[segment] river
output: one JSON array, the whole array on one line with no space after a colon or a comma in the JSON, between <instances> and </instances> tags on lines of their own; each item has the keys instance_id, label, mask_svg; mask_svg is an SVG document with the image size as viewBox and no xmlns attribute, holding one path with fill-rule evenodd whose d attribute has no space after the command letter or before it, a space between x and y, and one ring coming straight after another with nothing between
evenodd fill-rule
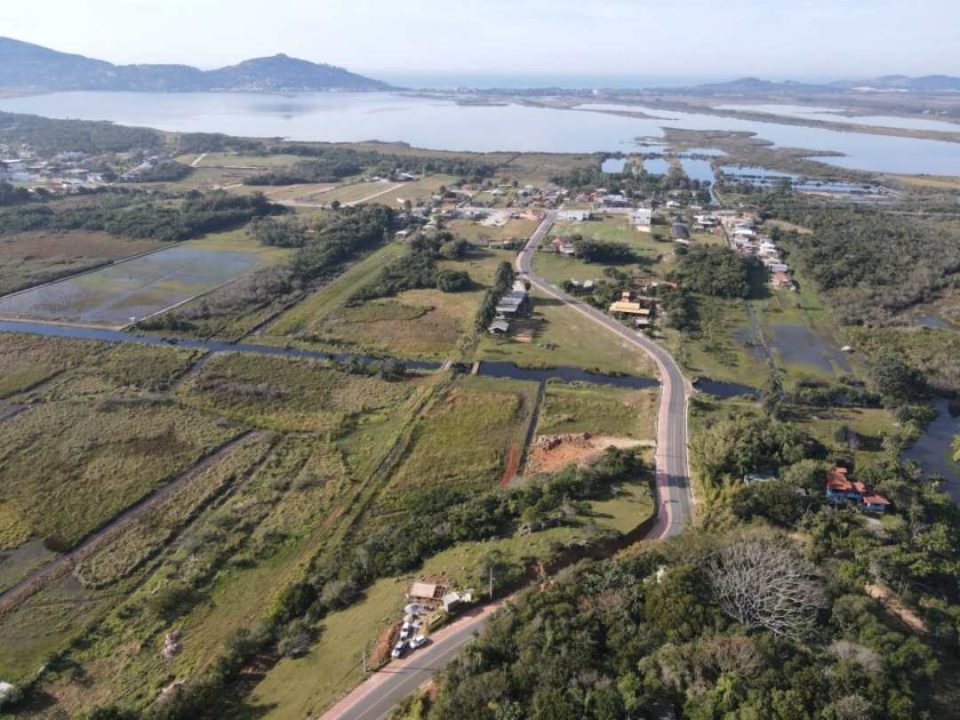
<instances>
[{"instance_id":1,"label":"river","mask_svg":"<svg viewBox=\"0 0 960 720\"><path fill-rule=\"evenodd\" d=\"M837 131L771 122L751 121L706 114L653 110L638 106L586 105L570 110L512 104L492 105L461 105L453 100L389 93L298 93L290 94L65 92L0 99L0 110L53 117L104 120L171 131L219 132L238 136L286 138L303 141L355 142L370 140L407 143L418 147L443 150L488 152L495 151L579 153L628 151L640 147L638 139L663 138L663 128L752 132L778 146L845 153L843 157L822 158L824 162L844 167L881 172L960 175L960 143ZM609 110L645 112L655 117L639 118L609 114Z\"/></svg>"}]
</instances>

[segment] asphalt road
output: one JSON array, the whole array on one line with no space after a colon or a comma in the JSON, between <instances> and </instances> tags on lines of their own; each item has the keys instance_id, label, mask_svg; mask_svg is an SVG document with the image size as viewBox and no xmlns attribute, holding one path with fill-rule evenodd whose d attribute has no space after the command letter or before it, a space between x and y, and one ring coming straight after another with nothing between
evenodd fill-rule
<instances>
[{"instance_id":1,"label":"asphalt road","mask_svg":"<svg viewBox=\"0 0 960 720\"><path fill-rule=\"evenodd\" d=\"M532 260L538 246L546 238L556 219L556 212L547 215L516 259L517 272L539 290L561 301L626 342L645 352L655 361L661 374L662 388L657 427L656 471L660 513L657 525L650 532L648 539L666 538L680 533L690 520L692 509L689 481L687 435L687 406L689 387L677 363L669 353L650 339L633 331L601 312L564 293L533 273ZM461 649L480 631L492 613L501 606L502 602L461 617L454 623L433 636L431 644L400 661L394 661L371 677L324 714L321 720L379 720L387 715L394 706L421 686L453 660Z\"/></svg>"}]
</instances>

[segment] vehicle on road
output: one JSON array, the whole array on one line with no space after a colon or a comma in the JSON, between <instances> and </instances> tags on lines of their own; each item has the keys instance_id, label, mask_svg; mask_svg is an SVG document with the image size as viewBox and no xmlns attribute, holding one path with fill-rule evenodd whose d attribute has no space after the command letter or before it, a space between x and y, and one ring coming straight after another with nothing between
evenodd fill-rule
<instances>
[{"instance_id":1,"label":"vehicle on road","mask_svg":"<svg viewBox=\"0 0 960 720\"><path fill-rule=\"evenodd\" d=\"M409 644L411 650L416 650L423 646L428 642L426 637L421 634L417 634L410 640Z\"/></svg>"}]
</instances>

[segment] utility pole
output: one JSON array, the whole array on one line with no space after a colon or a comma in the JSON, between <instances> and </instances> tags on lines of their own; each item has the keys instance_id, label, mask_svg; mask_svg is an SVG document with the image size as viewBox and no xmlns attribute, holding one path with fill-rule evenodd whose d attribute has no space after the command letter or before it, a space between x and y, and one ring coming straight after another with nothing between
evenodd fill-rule
<instances>
[{"instance_id":1,"label":"utility pole","mask_svg":"<svg viewBox=\"0 0 960 720\"><path fill-rule=\"evenodd\" d=\"M494 565L491 563L489 567L489 574L488 591L489 597L492 601L494 594Z\"/></svg>"}]
</instances>

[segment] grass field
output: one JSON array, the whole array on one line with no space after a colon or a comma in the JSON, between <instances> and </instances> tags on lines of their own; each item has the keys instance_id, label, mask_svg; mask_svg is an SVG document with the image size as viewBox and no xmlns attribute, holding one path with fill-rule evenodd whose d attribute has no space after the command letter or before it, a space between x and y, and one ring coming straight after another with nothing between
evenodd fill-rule
<instances>
[{"instance_id":1,"label":"grass field","mask_svg":"<svg viewBox=\"0 0 960 720\"><path fill-rule=\"evenodd\" d=\"M515 323L518 330L528 328L533 334L533 342L522 342L513 337L503 339L486 336L479 341L476 359L492 361L496 360L513 362L523 366L546 367L569 365L607 373L621 373L651 377L655 376L655 370L651 360L640 350L623 342L574 310L538 292L533 292L533 318L523 323ZM554 345L551 349L543 345Z\"/></svg>"},{"instance_id":2,"label":"grass field","mask_svg":"<svg viewBox=\"0 0 960 720\"><path fill-rule=\"evenodd\" d=\"M146 317L214 289L246 273L278 261L288 255L289 251L264 247L241 230L213 235L194 241L180 243L157 252L56 283L32 289L11 297L0 299L0 316L54 320L110 326L124 326L136 319Z\"/></svg>"},{"instance_id":3,"label":"grass field","mask_svg":"<svg viewBox=\"0 0 960 720\"><path fill-rule=\"evenodd\" d=\"M204 414L155 402L119 399L86 401L55 400L32 407L0 425L0 486L3 490L0 532L0 548L14 547L32 537L49 538L60 547L69 546L236 434L236 428L222 425Z\"/></svg>"},{"instance_id":4,"label":"grass field","mask_svg":"<svg viewBox=\"0 0 960 720\"><path fill-rule=\"evenodd\" d=\"M120 239L104 233L73 231L64 233L32 232L0 237L0 296L9 293L90 269L117 259L141 253L159 247L159 243L143 240Z\"/></svg>"},{"instance_id":5,"label":"grass field","mask_svg":"<svg viewBox=\"0 0 960 720\"><path fill-rule=\"evenodd\" d=\"M0 333L0 399L24 391L81 362L96 344L35 336Z\"/></svg>"},{"instance_id":6,"label":"grass field","mask_svg":"<svg viewBox=\"0 0 960 720\"><path fill-rule=\"evenodd\" d=\"M371 255L285 313L262 333L260 341L275 344L295 339L300 344L334 350L390 354L409 359L445 359L458 355L461 347L473 333L476 313L498 264L512 259L512 252L477 250L461 261L441 261L439 267L467 271L475 285L470 291L446 293L433 289L406 290L393 297L368 301L358 306L346 306L357 289L373 281L384 265L401 256L407 250L402 243L391 243Z\"/></svg>"},{"instance_id":7,"label":"grass field","mask_svg":"<svg viewBox=\"0 0 960 720\"><path fill-rule=\"evenodd\" d=\"M414 443L405 460L392 479L384 498L396 497L409 490L440 486L484 490L500 481L515 447L519 461L519 451L523 446L537 401L537 387L534 383L503 381L468 376L460 378L446 396L431 409L414 431Z\"/></svg>"},{"instance_id":8,"label":"grass field","mask_svg":"<svg viewBox=\"0 0 960 720\"><path fill-rule=\"evenodd\" d=\"M373 376L351 375L319 362L238 354L227 354L216 357L179 390L179 397L189 405L233 418L248 425L289 432L313 432L337 435L350 416L371 413L402 402L416 386L416 379L388 382Z\"/></svg>"},{"instance_id":9,"label":"grass field","mask_svg":"<svg viewBox=\"0 0 960 720\"><path fill-rule=\"evenodd\" d=\"M538 224L537 220L517 219L511 219L501 226L487 226L481 223L468 220L455 220L447 223L447 229L459 237L463 237L471 242L480 244L515 239L525 241L533 234Z\"/></svg>"},{"instance_id":10,"label":"grass field","mask_svg":"<svg viewBox=\"0 0 960 720\"><path fill-rule=\"evenodd\" d=\"M658 394L656 390L629 390L583 385L566 385L558 383L548 383L538 425L538 434L587 433L602 435L622 436L639 440L653 440L655 436L655 422L657 410Z\"/></svg>"}]
</instances>

